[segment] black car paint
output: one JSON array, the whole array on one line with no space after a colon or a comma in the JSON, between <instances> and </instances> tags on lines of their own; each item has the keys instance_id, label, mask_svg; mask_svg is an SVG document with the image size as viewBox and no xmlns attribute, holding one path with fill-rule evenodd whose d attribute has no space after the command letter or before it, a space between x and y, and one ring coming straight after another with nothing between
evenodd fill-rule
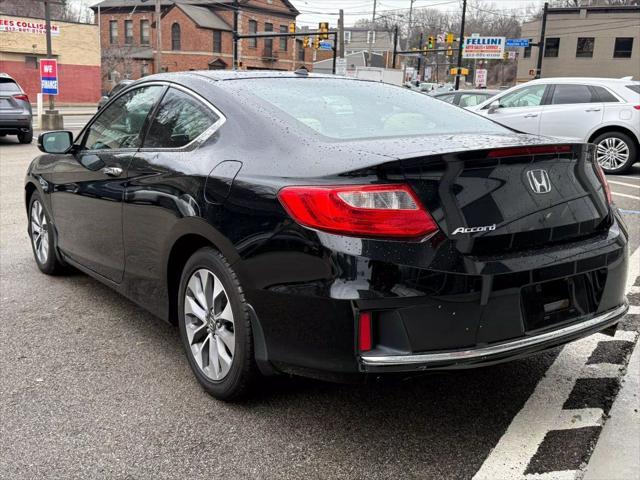
<instances>
[{"instance_id":1,"label":"black car paint","mask_svg":"<svg viewBox=\"0 0 640 480\"><path fill-rule=\"evenodd\" d=\"M446 135L336 142L291 125L286 118L227 91L221 82L197 73L150 76L128 88L154 81L177 83L209 100L227 119L215 133L180 150L143 150L109 151L104 164L122 167L123 176L114 180L83 166L83 152L40 156L29 166L26 194L40 190L55 229L62 257L164 320L175 322L178 266L173 263L198 245L211 244L221 251L237 273L252 309L257 358L263 371L277 370L330 378L375 370L360 363L356 343L356 314L360 309L376 310L377 351L383 354L463 348L503 341L527 334L522 316L521 290L524 286L594 271L603 271L608 281L601 289L596 313L624 304L628 236L620 216L610 211L591 165L592 147L578 144L571 146L577 162L551 155L535 158L512 171L512 176L534 163L570 172L583 190L574 192L573 205L559 203L521 212L512 204L516 221L531 223L524 231L542 225L547 244L540 249L541 236L520 245L515 240L522 231L510 231L506 224L489 233L451 236L451 224L475 226L473 214L457 207L458 198L471 192L478 200L510 184L491 177L508 159L487 164L486 153L494 148L554 144L558 140L514 133L498 135ZM413 242L347 237L309 230L293 222L277 199L279 189L287 185L377 183L409 182L438 222L441 230L431 238ZM582 219L584 231L564 231L564 236L550 237L563 226L554 222L567 209ZM485 201L482 214L499 215L502 205Z\"/></svg>"}]
</instances>

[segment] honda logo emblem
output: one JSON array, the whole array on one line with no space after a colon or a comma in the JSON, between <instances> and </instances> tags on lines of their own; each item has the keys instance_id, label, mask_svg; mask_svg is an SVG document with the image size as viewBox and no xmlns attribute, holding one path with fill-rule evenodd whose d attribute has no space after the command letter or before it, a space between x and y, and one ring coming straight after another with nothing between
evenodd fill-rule
<instances>
[{"instance_id":1,"label":"honda logo emblem","mask_svg":"<svg viewBox=\"0 0 640 480\"><path fill-rule=\"evenodd\" d=\"M551 183L548 174L546 170L540 169L535 170L531 170L527 171L527 176L530 186L534 193L541 194L545 194L551 192Z\"/></svg>"}]
</instances>

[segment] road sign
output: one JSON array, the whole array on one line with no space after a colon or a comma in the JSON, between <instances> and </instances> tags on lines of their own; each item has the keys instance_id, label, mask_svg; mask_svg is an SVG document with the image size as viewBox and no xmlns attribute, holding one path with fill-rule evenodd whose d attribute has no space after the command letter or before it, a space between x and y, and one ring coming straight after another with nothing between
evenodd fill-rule
<instances>
[{"instance_id":1,"label":"road sign","mask_svg":"<svg viewBox=\"0 0 640 480\"><path fill-rule=\"evenodd\" d=\"M321 41L319 44L319 49L322 50L330 50L332 49L332 45L330 42L326 41Z\"/></svg>"},{"instance_id":2,"label":"road sign","mask_svg":"<svg viewBox=\"0 0 640 480\"><path fill-rule=\"evenodd\" d=\"M485 69L477 69L475 73L475 86L479 88L486 87L487 81L487 70Z\"/></svg>"},{"instance_id":3,"label":"road sign","mask_svg":"<svg viewBox=\"0 0 640 480\"><path fill-rule=\"evenodd\" d=\"M509 47L529 47L529 39L507 39L506 42L506 46Z\"/></svg>"},{"instance_id":4,"label":"road sign","mask_svg":"<svg viewBox=\"0 0 640 480\"><path fill-rule=\"evenodd\" d=\"M58 95L59 92L58 87L57 59L40 59L41 92L44 94L53 95Z\"/></svg>"},{"instance_id":5,"label":"road sign","mask_svg":"<svg viewBox=\"0 0 640 480\"><path fill-rule=\"evenodd\" d=\"M347 62L346 58L336 58L336 74L339 75L345 76L347 73Z\"/></svg>"},{"instance_id":6,"label":"road sign","mask_svg":"<svg viewBox=\"0 0 640 480\"><path fill-rule=\"evenodd\" d=\"M503 56L505 44L505 37L490 37L473 36L469 37L465 37L463 44L463 58L474 59L501 59Z\"/></svg>"}]
</instances>

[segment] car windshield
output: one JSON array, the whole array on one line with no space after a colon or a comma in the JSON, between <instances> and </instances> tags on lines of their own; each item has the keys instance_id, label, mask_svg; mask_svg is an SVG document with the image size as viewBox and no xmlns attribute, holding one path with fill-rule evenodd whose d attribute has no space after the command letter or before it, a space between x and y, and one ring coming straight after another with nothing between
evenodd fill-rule
<instances>
[{"instance_id":1,"label":"car windshield","mask_svg":"<svg viewBox=\"0 0 640 480\"><path fill-rule=\"evenodd\" d=\"M640 84L634 84L630 85L626 85L627 88L637 93L640 93Z\"/></svg>"},{"instance_id":2,"label":"car windshield","mask_svg":"<svg viewBox=\"0 0 640 480\"><path fill-rule=\"evenodd\" d=\"M414 135L473 133L503 133L508 131L503 127L479 116L405 88L375 82L320 78L268 78L228 82L230 87L256 96L274 106L298 122L327 137L348 140Z\"/></svg>"}]
</instances>

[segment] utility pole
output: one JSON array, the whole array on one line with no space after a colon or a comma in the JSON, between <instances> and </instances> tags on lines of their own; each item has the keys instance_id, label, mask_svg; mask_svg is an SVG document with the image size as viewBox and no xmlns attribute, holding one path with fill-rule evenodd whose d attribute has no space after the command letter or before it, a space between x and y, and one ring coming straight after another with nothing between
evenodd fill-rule
<instances>
[{"instance_id":1,"label":"utility pole","mask_svg":"<svg viewBox=\"0 0 640 480\"><path fill-rule=\"evenodd\" d=\"M156 73L160 73L162 70L162 41L161 18L161 5L160 0L155 0L155 12L156 34L156 52L155 59L156 69Z\"/></svg>"},{"instance_id":2,"label":"utility pole","mask_svg":"<svg viewBox=\"0 0 640 480\"><path fill-rule=\"evenodd\" d=\"M417 80L420 81L421 66L423 55L422 51L423 47L423 34L421 31L419 41L419 50L420 52L418 57L417 70Z\"/></svg>"},{"instance_id":3,"label":"utility pole","mask_svg":"<svg viewBox=\"0 0 640 480\"><path fill-rule=\"evenodd\" d=\"M464 41L465 23L467 0L463 0L463 5L461 21L461 25L459 43L458 49L457 68L458 68L455 80L455 90L459 90L460 78L461 74L460 73L462 65L462 58Z\"/></svg>"},{"instance_id":4,"label":"utility pole","mask_svg":"<svg viewBox=\"0 0 640 480\"><path fill-rule=\"evenodd\" d=\"M409 50L410 49L410 45L412 32L412 15L413 5L416 0L410 0L410 5L408 17L408 35L405 44L405 50Z\"/></svg>"},{"instance_id":5,"label":"utility pole","mask_svg":"<svg viewBox=\"0 0 640 480\"><path fill-rule=\"evenodd\" d=\"M340 8L339 12L338 27L338 37L339 35L338 43L335 47L339 48L339 58L345 58L344 37L345 39L344 30L344 10Z\"/></svg>"},{"instance_id":6,"label":"utility pole","mask_svg":"<svg viewBox=\"0 0 640 480\"><path fill-rule=\"evenodd\" d=\"M393 48L393 55L392 68L395 69L396 67L397 43L398 45L398 25L396 24L394 28L393 43L394 43Z\"/></svg>"},{"instance_id":7,"label":"utility pole","mask_svg":"<svg viewBox=\"0 0 640 480\"><path fill-rule=\"evenodd\" d=\"M368 49L367 66L371 66L372 61L371 63L372 50L373 42L375 39L375 22L376 10L377 0L374 0L373 4L372 25L373 34L371 40L373 41L369 43ZM367 40L369 40L368 36L368 32L367 35Z\"/></svg>"},{"instance_id":8,"label":"utility pole","mask_svg":"<svg viewBox=\"0 0 640 480\"><path fill-rule=\"evenodd\" d=\"M55 104L54 95L48 94L49 109L45 111L40 122L40 127L45 130L59 130L63 129L63 118L55 108ZM46 43L47 59L53 59L52 49L51 28L51 15L50 6L51 0L44 0L45 13L46 33Z\"/></svg>"},{"instance_id":9,"label":"utility pole","mask_svg":"<svg viewBox=\"0 0 640 480\"><path fill-rule=\"evenodd\" d=\"M538 54L536 72L535 78L537 79L541 78L541 73L543 54L544 51L545 35L547 18L549 3L545 2L543 10L542 22L541 27L540 39L538 43Z\"/></svg>"},{"instance_id":10,"label":"utility pole","mask_svg":"<svg viewBox=\"0 0 640 480\"><path fill-rule=\"evenodd\" d=\"M238 70L238 59L239 55L238 48L238 41L239 9L239 0L234 0L233 3L233 70Z\"/></svg>"}]
</instances>

